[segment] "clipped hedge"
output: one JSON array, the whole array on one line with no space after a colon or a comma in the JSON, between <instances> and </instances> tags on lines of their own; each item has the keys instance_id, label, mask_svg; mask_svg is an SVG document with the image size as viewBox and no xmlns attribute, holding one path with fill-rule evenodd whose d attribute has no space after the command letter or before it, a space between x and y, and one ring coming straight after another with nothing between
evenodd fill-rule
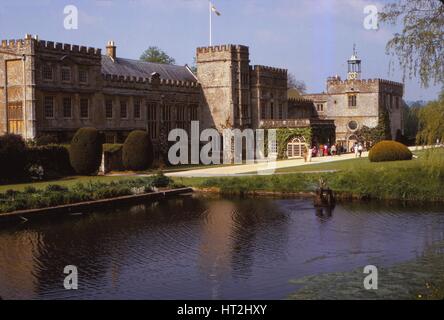
<instances>
[{"instance_id":1,"label":"clipped hedge","mask_svg":"<svg viewBox=\"0 0 444 320\"><path fill-rule=\"evenodd\" d=\"M136 130L131 132L128 136L123 146L122 155L122 159L125 169L130 170L138 171L148 169L152 165L154 157L153 154L153 148L151 140L148 133L140 130Z\"/></svg>"},{"instance_id":2,"label":"clipped hedge","mask_svg":"<svg viewBox=\"0 0 444 320\"><path fill-rule=\"evenodd\" d=\"M30 147L27 150L27 160L29 168L39 166L43 169L43 179L52 179L61 177L73 174L74 170L70 163L70 158L68 149L64 146L58 145L44 145L46 146Z\"/></svg>"},{"instance_id":3,"label":"clipped hedge","mask_svg":"<svg viewBox=\"0 0 444 320\"><path fill-rule=\"evenodd\" d=\"M369 160L372 162L394 161L407 160L411 160L413 156L412 152L403 144L395 141L388 140L384 140L374 145L371 149L369 153Z\"/></svg>"},{"instance_id":4,"label":"clipped hedge","mask_svg":"<svg viewBox=\"0 0 444 320\"><path fill-rule=\"evenodd\" d=\"M26 147L25 143L23 139L20 135L10 134L6 134L0 137L0 181L4 182L12 180L17 180L25 176L26 156Z\"/></svg>"},{"instance_id":5,"label":"clipped hedge","mask_svg":"<svg viewBox=\"0 0 444 320\"><path fill-rule=\"evenodd\" d=\"M80 128L73 137L70 147L70 161L71 165L78 174L89 175L96 174L100 166L102 157L102 150L103 136L96 128Z\"/></svg>"}]
</instances>

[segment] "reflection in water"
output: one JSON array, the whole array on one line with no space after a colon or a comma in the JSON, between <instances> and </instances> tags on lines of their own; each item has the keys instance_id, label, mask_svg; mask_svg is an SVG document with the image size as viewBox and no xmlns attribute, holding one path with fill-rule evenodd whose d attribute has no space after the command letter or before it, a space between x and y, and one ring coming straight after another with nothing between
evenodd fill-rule
<instances>
[{"instance_id":1,"label":"reflection in water","mask_svg":"<svg viewBox=\"0 0 444 320\"><path fill-rule=\"evenodd\" d=\"M176 299L283 299L298 288L288 280L319 274L349 271L370 264L381 266L392 266L404 261L419 259L431 246L444 239L444 211L439 208L416 208L374 203L337 205L334 211L315 209L309 200L297 199L227 199L216 197L185 196L158 203L104 210L85 215L19 225L0 229L0 296L7 299L25 298L62 299L78 298L83 299ZM67 291L63 289L63 270L66 265L76 265L79 270L79 291Z\"/></svg>"}]
</instances>

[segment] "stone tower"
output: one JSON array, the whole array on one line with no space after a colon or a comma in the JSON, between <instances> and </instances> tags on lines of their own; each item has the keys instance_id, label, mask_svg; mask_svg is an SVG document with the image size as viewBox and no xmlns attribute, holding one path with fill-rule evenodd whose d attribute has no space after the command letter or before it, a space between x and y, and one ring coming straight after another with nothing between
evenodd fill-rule
<instances>
[{"instance_id":1,"label":"stone tower","mask_svg":"<svg viewBox=\"0 0 444 320\"><path fill-rule=\"evenodd\" d=\"M249 51L248 47L239 45L223 45L221 46L202 47L197 49L197 76L202 88L203 93L204 107L201 114L202 128L214 127L219 130L229 127L251 127L250 82Z\"/></svg>"}]
</instances>

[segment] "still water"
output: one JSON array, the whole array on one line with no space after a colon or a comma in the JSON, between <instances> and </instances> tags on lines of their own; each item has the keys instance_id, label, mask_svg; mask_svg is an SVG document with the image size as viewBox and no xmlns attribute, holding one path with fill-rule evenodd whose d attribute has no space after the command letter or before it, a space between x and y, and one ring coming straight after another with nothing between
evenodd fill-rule
<instances>
[{"instance_id":1,"label":"still water","mask_svg":"<svg viewBox=\"0 0 444 320\"><path fill-rule=\"evenodd\" d=\"M390 271L390 280L382 270L379 278L381 295L374 298L409 298L428 281L444 275L444 209L439 207L407 206L372 203L338 204L331 214L316 212L310 200L300 199L255 198L237 199L192 195L175 198L165 202L118 208L107 208L100 212L10 226L0 226L0 296L4 299L285 299L296 292L295 298L357 298L366 292L362 284L365 276L362 272L365 265L374 265L381 269ZM79 290L65 290L63 286L65 265L76 265L79 271Z\"/></svg>"}]
</instances>

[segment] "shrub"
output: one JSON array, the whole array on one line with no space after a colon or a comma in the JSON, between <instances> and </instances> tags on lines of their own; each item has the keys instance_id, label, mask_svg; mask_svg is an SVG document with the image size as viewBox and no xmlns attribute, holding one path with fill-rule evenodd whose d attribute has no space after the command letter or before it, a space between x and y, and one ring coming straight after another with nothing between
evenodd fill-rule
<instances>
[{"instance_id":1,"label":"shrub","mask_svg":"<svg viewBox=\"0 0 444 320\"><path fill-rule=\"evenodd\" d=\"M57 136L46 134L40 136L35 139L35 144L38 146L43 146L51 144L57 144L58 142Z\"/></svg>"},{"instance_id":2,"label":"shrub","mask_svg":"<svg viewBox=\"0 0 444 320\"><path fill-rule=\"evenodd\" d=\"M31 168L35 166L43 168L43 178L48 179L52 179L61 177L66 176L72 174L74 170L71 166L70 162L70 158L68 149L64 146L58 145L45 145L47 146L31 147L27 148L27 157L28 167Z\"/></svg>"},{"instance_id":3,"label":"shrub","mask_svg":"<svg viewBox=\"0 0 444 320\"><path fill-rule=\"evenodd\" d=\"M407 147L401 143L394 141L386 140L380 142L373 146L369 153L369 160L372 162L392 161L407 160L411 160L413 155L411 151Z\"/></svg>"},{"instance_id":4,"label":"shrub","mask_svg":"<svg viewBox=\"0 0 444 320\"><path fill-rule=\"evenodd\" d=\"M154 178L152 182L152 186L160 188L168 187L172 181L169 177L166 176L162 173L158 173Z\"/></svg>"},{"instance_id":5,"label":"shrub","mask_svg":"<svg viewBox=\"0 0 444 320\"><path fill-rule=\"evenodd\" d=\"M137 130L130 133L125 142L123 146L122 158L124 167L128 170L144 170L148 168L152 165L153 159L153 147L148 133L144 131Z\"/></svg>"},{"instance_id":6,"label":"shrub","mask_svg":"<svg viewBox=\"0 0 444 320\"><path fill-rule=\"evenodd\" d=\"M26 146L24 141L21 136L13 134L7 134L0 137L0 181L7 181L24 177L25 175L26 158L25 154L26 150Z\"/></svg>"},{"instance_id":7,"label":"shrub","mask_svg":"<svg viewBox=\"0 0 444 320\"><path fill-rule=\"evenodd\" d=\"M46 191L49 192L68 192L68 188L59 185L49 184L48 186L47 184Z\"/></svg>"},{"instance_id":8,"label":"shrub","mask_svg":"<svg viewBox=\"0 0 444 320\"><path fill-rule=\"evenodd\" d=\"M101 163L102 155L102 148L103 136L94 128L80 128L74 136L71 143L69 152L71 165L78 174L91 175L97 172Z\"/></svg>"}]
</instances>

